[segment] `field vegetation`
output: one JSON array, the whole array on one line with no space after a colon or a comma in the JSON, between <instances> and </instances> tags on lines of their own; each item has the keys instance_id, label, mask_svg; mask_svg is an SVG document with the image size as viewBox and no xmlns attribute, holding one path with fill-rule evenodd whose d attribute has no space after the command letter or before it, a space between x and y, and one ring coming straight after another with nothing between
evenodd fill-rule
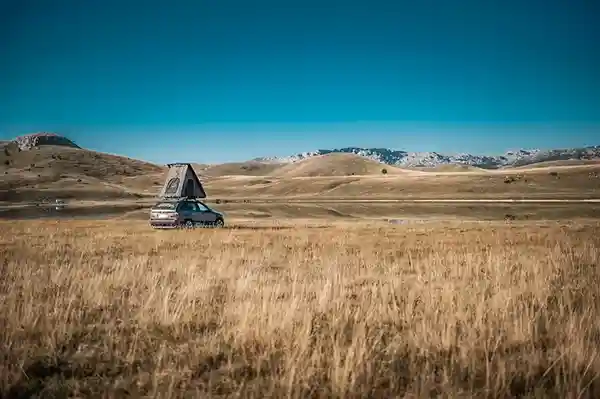
<instances>
[{"instance_id":1,"label":"field vegetation","mask_svg":"<svg viewBox=\"0 0 600 399\"><path fill-rule=\"evenodd\" d=\"M289 223L276 227L265 224L239 225L219 230L151 231L143 221L42 221L0 222L0 394L5 397L125 396L184 397L240 395L244 397L406 397L439 395L446 397L600 397L600 225L596 222L451 222L417 223L396 226L378 223Z\"/></svg>"}]
</instances>

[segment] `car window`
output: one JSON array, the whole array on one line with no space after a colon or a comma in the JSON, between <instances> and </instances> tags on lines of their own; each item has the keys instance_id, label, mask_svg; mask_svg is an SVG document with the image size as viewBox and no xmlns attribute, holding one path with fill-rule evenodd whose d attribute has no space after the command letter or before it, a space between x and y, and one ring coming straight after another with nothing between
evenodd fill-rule
<instances>
[{"instance_id":1,"label":"car window","mask_svg":"<svg viewBox=\"0 0 600 399\"><path fill-rule=\"evenodd\" d=\"M209 211L209 208L203 204L199 202L196 204L199 210L200 211L202 212Z\"/></svg>"},{"instance_id":2,"label":"car window","mask_svg":"<svg viewBox=\"0 0 600 399\"><path fill-rule=\"evenodd\" d=\"M171 178L168 183L166 188L165 193L169 195L175 195L179 186L180 182L180 178L174 177L176 178Z\"/></svg>"},{"instance_id":3,"label":"car window","mask_svg":"<svg viewBox=\"0 0 600 399\"><path fill-rule=\"evenodd\" d=\"M182 202L179 207L179 211L184 212L193 211L193 208L189 205L192 205L188 202Z\"/></svg>"},{"instance_id":4,"label":"car window","mask_svg":"<svg viewBox=\"0 0 600 399\"><path fill-rule=\"evenodd\" d=\"M162 203L159 203L154 206L155 209L173 209L175 208L175 204L166 202Z\"/></svg>"},{"instance_id":5,"label":"car window","mask_svg":"<svg viewBox=\"0 0 600 399\"><path fill-rule=\"evenodd\" d=\"M181 206L180 210L185 211L193 212L197 212L199 210L194 202L183 202Z\"/></svg>"}]
</instances>

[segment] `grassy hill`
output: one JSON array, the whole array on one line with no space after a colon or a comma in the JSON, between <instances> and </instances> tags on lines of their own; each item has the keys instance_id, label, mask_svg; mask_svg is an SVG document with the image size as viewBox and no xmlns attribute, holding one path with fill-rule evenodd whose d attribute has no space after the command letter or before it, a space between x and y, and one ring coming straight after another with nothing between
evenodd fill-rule
<instances>
[{"instance_id":1,"label":"grassy hill","mask_svg":"<svg viewBox=\"0 0 600 399\"><path fill-rule=\"evenodd\" d=\"M560 160L539 162L534 164L527 165L508 168L506 170L510 169L515 170L523 170L537 168L557 167L561 167L592 166L600 166L600 159L588 160Z\"/></svg>"},{"instance_id":2,"label":"grassy hill","mask_svg":"<svg viewBox=\"0 0 600 399\"><path fill-rule=\"evenodd\" d=\"M459 173L450 174L417 172L413 174L368 176L284 177L280 178L266 177L250 177L222 178L207 180L205 186L210 198L261 197L346 198L380 199L387 198L525 198L600 198L600 166L594 170L583 170L573 169L538 172L534 170L510 175L498 173L481 174Z\"/></svg>"},{"instance_id":3,"label":"grassy hill","mask_svg":"<svg viewBox=\"0 0 600 399\"><path fill-rule=\"evenodd\" d=\"M0 152L0 201L14 201L33 200L45 197L70 198L121 198L136 197L151 194L163 183L165 168L151 163L120 156L80 149L58 146L42 146L26 151L19 151L13 146L7 145Z\"/></svg>"},{"instance_id":4,"label":"grassy hill","mask_svg":"<svg viewBox=\"0 0 600 399\"><path fill-rule=\"evenodd\" d=\"M528 197L563 198L600 197L600 163L578 166L549 166L536 168L490 171L446 172L442 171L428 172L400 169L351 154L329 154L290 164L271 164L256 162L195 166L210 198L318 198L517 198ZM9 202L33 201L45 198L93 200L154 198L165 180L166 167L125 157L66 147L43 146L27 151L18 151L9 145L0 150L0 201ZM381 173L384 168L388 174Z\"/></svg>"},{"instance_id":5,"label":"grassy hill","mask_svg":"<svg viewBox=\"0 0 600 399\"><path fill-rule=\"evenodd\" d=\"M274 163L264 163L256 161L247 161L249 162L226 163L215 165L206 165L201 171L202 175L211 177L230 176L264 176L269 175L275 172L279 169L284 166L284 164ZM200 173L200 170L196 169L197 173Z\"/></svg>"},{"instance_id":6,"label":"grassy hill","mask_svg":"<svg viewBox=\"0 0 600 399\"><path fill-rule=\"evenodd\" d=\"M336 153L332 153L307 159L278 168L272 175L282 177L318 177L323 176L382 175L384 169L390 174L401 174L407 172L399 168L371 160L354 154Z\"/></svg>"},{"instance_id":7,"label":"grassy hill","mask_svg":"<svg viewBox=\"0 0 600 399\"><path fill-rule=\"evenodd\" d=\"M478 167L467 165L455 165L450 164L446 165L441 165L433 167L425 167L411 168L412 170L416 170L426 172L472 172L485 173L486 170Z\"/></svg>"}]
</instances>

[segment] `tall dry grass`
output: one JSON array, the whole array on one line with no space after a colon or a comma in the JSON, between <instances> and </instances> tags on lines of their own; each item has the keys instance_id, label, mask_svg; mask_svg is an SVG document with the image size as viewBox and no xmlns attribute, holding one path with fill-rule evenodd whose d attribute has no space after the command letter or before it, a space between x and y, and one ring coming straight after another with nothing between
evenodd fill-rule
<instances>
[{"instance_id":1,"label":"tall dry grass","mask_svg":"<svg viewBox=\"0 0 600 399\"><path fill-rule=\"evenodd\" d=\"M122 222L30 222L0 223L0 326L0 392L7 397L60 397L65 395L119 397L136 394L157 397L229 396L262 397L406 397L438 395L448 397L600 397L600 347L600 226L579 224L530 226L478 224L332 227L319 228L211 230L164 232L150 231L144 224L132 225Z\"/></svg>"}]
</instances>

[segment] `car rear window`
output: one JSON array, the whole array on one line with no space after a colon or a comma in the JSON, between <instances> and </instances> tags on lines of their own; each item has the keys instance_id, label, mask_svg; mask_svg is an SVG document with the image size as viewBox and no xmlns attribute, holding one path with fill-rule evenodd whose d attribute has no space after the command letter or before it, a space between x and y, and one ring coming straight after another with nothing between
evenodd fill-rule
<instances>
[{"instance_id":1,"label":"car rear window","mask_svg":"<svg viewBox=\"0 0 600 399\"><path fill-rule=\"evenodd\" d=\"M167 202L163 203L159 203L154 206L154 209L175 209L175 204L171 203L166 203Z\"/></svg>"}]
</instances>

